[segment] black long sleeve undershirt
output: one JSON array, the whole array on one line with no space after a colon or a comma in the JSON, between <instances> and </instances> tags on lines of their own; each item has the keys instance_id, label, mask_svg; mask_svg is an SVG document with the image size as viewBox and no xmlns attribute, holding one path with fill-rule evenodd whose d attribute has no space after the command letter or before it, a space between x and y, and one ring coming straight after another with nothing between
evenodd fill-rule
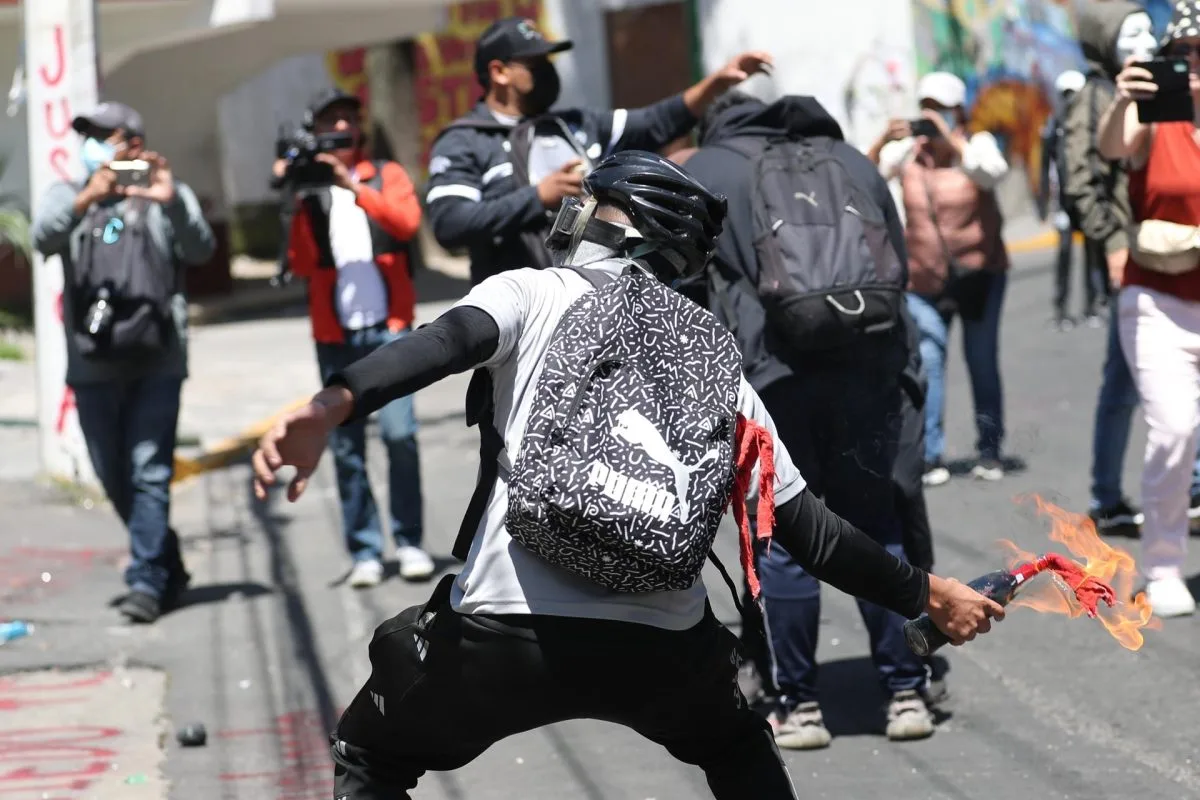
<instances>
[{"instance_id":1,"label":"black long sleeve undershirt","mask_svg":"<svg viewBox=\"0 0 1200 800\"><path fill-rule=\"evenodd\" d=\"M884 607L910 619L921 615L928 601L929 580L926 572L893 556L866 534L828 509L821 499L806 490L798 496L776 508L774 537L803 568L819 580L847 593Z\"/></svg>"},{"instance_id":2,"label":"black long sleeve undershirt","mask_svg":"<svg viewBox=\"0 0 1200 800\"><path fill-rule=\"evenodd\" d=\"M909 618L918 617L927 603L929 587L927 573L892 556L864 533L826 508L822 501L807 491L776 509L775 539L813 576L841 590L887 608ZM493 318L484 310L460 305L401 340L388 344L332 376L326 385L344 385L354 397L354 409L347 421L362 419L397 398L416 392L447 376L477 367L495 353L499 342L499 330Z\"/></svg>"},{"instance_id":3,"label":"black long sleeve undershirt","mask_svg":"<svg viewBox=\"0 0 1200 800\"><path fill-rule=\"evenodd\" d=\"M491 315L481 309L468 306L460 306L451 309L433 322L415 329L409 336L384 346L330 377L325 386L341 385L349 389L354 399L354 409L347 422L362 419L393 400L416 392L450 375L469 370L484 362L495 353L499 343L499 329Z\"/></svg>"}]
</instances>

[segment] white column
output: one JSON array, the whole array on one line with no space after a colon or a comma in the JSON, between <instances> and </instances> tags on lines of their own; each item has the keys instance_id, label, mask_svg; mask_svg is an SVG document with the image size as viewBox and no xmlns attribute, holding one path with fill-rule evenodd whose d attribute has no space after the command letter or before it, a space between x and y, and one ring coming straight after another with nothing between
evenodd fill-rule
<instances>
[{"instance_id":1,"label":"white column","mask_svg":"<svg viewBox=\"0 0 1200 800\"><path fill-rule=\"evenodd\" d=\"M97 86L94 0L24 0L23 9L25 32L31 207L35 217L48 187L56 181L79 178L79 138L70 125L74 116L97 103ZM63 271L60 257L34 257L34 299L39 416L40 452L43 471L52 476L80 483L94 483L95 479L79 427L73 394L65 384L66 354L62 310Z\"/></svg>"}]
</instances>

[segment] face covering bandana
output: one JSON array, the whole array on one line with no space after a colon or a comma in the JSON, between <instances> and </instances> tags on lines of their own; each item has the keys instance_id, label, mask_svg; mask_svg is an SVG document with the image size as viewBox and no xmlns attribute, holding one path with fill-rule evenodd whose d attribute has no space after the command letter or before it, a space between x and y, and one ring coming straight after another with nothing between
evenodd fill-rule
<instances>
[{"instance_id":1,"label":"face covering bandana","mask_svg":"<svg viewBox=\"0 0 1200 800\"><path fill-rule=\"evenodd\" d=\"M89 177L96 172L99 168L112 161L116 154L116 147L109 143L89 137L84 140L81 150L81 159Z\"/></svg>"},{"instance_id":2,"label":"face covering bandana","mask_svg":"<svg viewBox=\"0 0 1200 800\"><path fill-rule=\"evenodd\" d=\"M1158 44L1153 32L1153 25L1148 14L1143 12L1138 12L1129 15L1123 21L1118 34L1116 42L1115 54L1118 65L1123 66L1126 60L1133 55L1138 61L1150 60Z\"/></svg>"},{"instance_id":3,"label":"face covering bandana","mask_svg":"<svg viewBox=\"0 0 1200 800\"><path fill-rule=\"evenodd\" d=\"M548 60L544 60L532 68L533 87L529 93L523 98L524 112L526 116L536 116L545 112L557 101L561 90L561 84L559 75L553 63Z\"/></svg>"}]
</instances>

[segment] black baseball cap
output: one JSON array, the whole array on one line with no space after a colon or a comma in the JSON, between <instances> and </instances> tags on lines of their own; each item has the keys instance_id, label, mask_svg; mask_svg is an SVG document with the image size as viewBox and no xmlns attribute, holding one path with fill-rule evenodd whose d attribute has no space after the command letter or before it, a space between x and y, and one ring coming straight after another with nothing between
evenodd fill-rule
<instances>
[{"instance_id":1,"label":"black baseball cap","mask_svg":"<svg viewBox=\"0 0 1200 800\"><path fill-rule=\"evenodd\" d=\"M72 128L85 136L93 130L109 131L122 130L128 135L143 138L145 134L142 116L130 106L117 102L106 101L99 104L89 112L76 116L72 122Z\"/></svg>"},{"instance_id":2,"label":"black baseball cap","mask_svg":"<svg viewBox=\"0 0 1200 800\"><path fill-rule=\"evenodd\" d=\"M476 74L482 85L487 86L488 65L493 59L506 63L519 58L545 56L573 49L573 42L569 40L553 42L546 39L532 20L520 17L508 17L496 21L483 32L476 43L475 62Z\"/></svg>"},{"instance_id":3,"label":"black baseball cap","mask_svg":"<svg viewBox=\"0 0 1200 800\"><path fill-rule=\"evenodd\" d=\"M331 108L338 105L349 105L361 110L362 104L361 99L354 95L349 94L335 87L331 87L320 91L313 97L307 109L312 118L316 118Z\"/></svg>"}]
</instances>

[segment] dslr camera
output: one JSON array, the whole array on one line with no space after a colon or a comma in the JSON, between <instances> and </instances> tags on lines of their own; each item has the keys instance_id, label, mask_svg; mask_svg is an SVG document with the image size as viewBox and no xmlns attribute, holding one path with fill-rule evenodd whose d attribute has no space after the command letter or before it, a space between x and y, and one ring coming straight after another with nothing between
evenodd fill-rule
<instances>
[{"instance_id":1,"label":"dslr camera","mask_svg":"<svg viewBox=\"0 0 1200 800\"><path fill-rule=\"evenodd\" d=\"M328 186L332 183L333 174L331 166L316 160L317 155L355 146L354 136L348 132L334 132L318 134L306 129L300 129L289 135L282 131L276 142L276 158L286 159L286 169L281 181L282 185L291 191Z\"/></svg>"}]
</instances>

